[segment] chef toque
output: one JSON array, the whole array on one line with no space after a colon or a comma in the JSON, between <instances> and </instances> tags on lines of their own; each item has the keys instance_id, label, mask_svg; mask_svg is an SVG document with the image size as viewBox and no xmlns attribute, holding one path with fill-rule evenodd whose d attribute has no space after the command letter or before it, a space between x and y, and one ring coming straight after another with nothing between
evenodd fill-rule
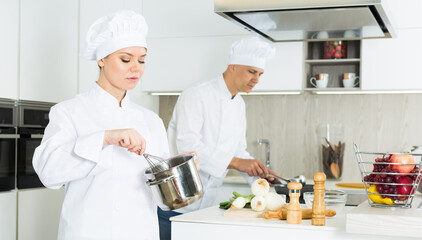
<instances>
[{"instance_id":1,"label":"chef toque","mask_svg":"<svg viewBox=\"0 0 422 240\"><path fill-rule=\"evenodd\" d=\"M230 53L229 62L228 64L243 65L261 68L264 69L266 61L272 59L275 55L275 49L268 44L268 43L261 40L257 37L249 37L237 41L232 44Z\"/></svg>"},{"instance_id":2,"label":"chef toque","mask_svg":"<svg viewBox=\"0 0 422 240\"><path fill-rule=\"evenodd\" d=\"M143 47L147 48L146 39L148 28L147 24L143 16L130 10L121 10L110 15L102 17L95 21L90 27L87 33L86 39L87 45L83 57L88 60L95 60L97 61L120 49L128 47Z\"/></svg>"}]
</instances>

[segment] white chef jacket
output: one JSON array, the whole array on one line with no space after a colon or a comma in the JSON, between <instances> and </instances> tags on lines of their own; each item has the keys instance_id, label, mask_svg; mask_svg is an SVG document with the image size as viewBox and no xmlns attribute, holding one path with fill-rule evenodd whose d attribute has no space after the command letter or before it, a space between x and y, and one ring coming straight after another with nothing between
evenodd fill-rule
<instances>
[{"instance_id":1,"label":"white chef jacket","mask_svg":"<svg viewBox=\"0 0 422 240\"><path fill-rule=\"evenodd\" d=\"M153 199L151 190L146 184L147 179L144 173L148 165L144 158L121 147L114 145L103 146L104 130L134 128L146 139L146 152L163 157L168 157L168 143L164 125L159 117L154 113L131 102L127 94L122 101L122 107L118 107L118 101L110 94L96 84L89 92L79 95L72 99L55 105L50 112L50 121L47 127L41 144L35 151L33 159L33 166L44 185L49 188L58 189L63 185L67 187L61 215L58 236L59 240L115 240L159 239L158 221L156 213L156 204Z\"/></svg>"},{"instance_id":2,"label":"white chef jacket","mask_svg":"<svg viewBox=\"0 0 422 240\"><path fill-rule=\"evenodd\" d=\"M168 135L171 155L187 151L196 151L198 154L198 159L200 167L199 174L203 185L204 193L202 198L198 201L186 207L175 210L183 213L205 208L211 206L214 202L224 178L228 172L227 168L233 157L252 159L250 155L246 150L246 121L245 104L241 96L237 95L233 98L225 83L224 78L221 76L210 81L204 82L185 90L178 99L168 129ZM248 178L249 182L254 179Z\"/></svg>"}]
</instances>

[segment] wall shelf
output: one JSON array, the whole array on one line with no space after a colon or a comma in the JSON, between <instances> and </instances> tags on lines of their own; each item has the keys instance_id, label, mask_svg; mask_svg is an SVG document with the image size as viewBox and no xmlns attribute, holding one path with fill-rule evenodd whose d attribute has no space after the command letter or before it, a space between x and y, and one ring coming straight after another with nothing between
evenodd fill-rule
<instances>
[{"instance_id":1,"label":"wall shelf","mask_svg":"<svg viewBox=\"0 0 422 240\"><path fill-rule=\"evenodd\" d=\"M360 59L358 58L351 58L349 59L309 59L305 60L305 63L310 64L331 65L340 65L350 63L360 63Z\"/></svg>"},{"instance_id":2,"label":"wall shelf","mask_svg":"<svg viewBox=\"0 0 422 240\"><path fill-rule=\"evenodd\" d=\"M360 60L361 52L361 41L346 41L346 58L334 59L323 59L324 51L324 42L307 42L307 57L305 60L305 77L303 87L305 91L353 91L360 90L361 84L359 78L359 84L353 88L343 88L343 73L354 73L358 76L360 76L361 58ZM310 82L310 78L320 73L329 73L329 79L327 88L315 88Z\"/></svg>"},{"instance_id":3,"label":"wall shelf","mask_svg":"<svg viewBox=\"0 0 422 240\"><path fill-rule=\"evenodd\" d=\"M356 91L361 89L359 87L349 88L338 87L324 88L317 88L311 87L313 88L305 88L304 91L314 91L323 92L328 91L326 92L331 91L343 91L341 92L348 91Z\"/></svg>"}]
</instances>

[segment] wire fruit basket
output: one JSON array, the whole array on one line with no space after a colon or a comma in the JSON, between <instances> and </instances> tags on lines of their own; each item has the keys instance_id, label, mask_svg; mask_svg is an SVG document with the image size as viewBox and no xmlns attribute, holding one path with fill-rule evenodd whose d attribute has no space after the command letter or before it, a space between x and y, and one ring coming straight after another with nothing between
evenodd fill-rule
<instances>
[{"instance_id":1,"label":"wire fruit basket","mask_svg":"<svg viewBox=\"0 0 422 240\"><path fill-rule=\"evenodd\" d=\"M416 190L421 180L422 160L417 163L415 161L415 157L420 158L422 154L408 153L395 153L373 152L361 152L356 144L354 144L354 149L356 158L370 206L374 207L389 208L411 208Z\"/></svg>"}]
</instances>

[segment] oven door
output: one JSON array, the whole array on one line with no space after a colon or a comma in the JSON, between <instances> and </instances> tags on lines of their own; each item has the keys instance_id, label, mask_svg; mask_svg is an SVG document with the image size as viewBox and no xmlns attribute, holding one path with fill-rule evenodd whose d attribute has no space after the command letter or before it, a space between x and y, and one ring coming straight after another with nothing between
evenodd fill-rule
<instances>
[{"instance_id":1,"label":"oven door","mask_svg":"<svg viewBox=\"0 0 422 240\"><path fill-rule=\"evenodd\" d=\"M20 136L18 143L18 150L17 173L17 188L20 189L36 188L40 187L44 187L34 169L32 164L32 160L34 153L35 149L40 145L43 135L39 133L34 133L32 134L25 134Z\"/></svg>"},{"instance_id":2,"label":"oven door","mask_svg":"<svg viewBox=\"0 0 422 240\"><path fill-rule=\"evenodd\" d=\"M15 188L15 179L16 157L16 146L19 135L11 133L12 134L0 134L0 191L6 191L11 190Z\"/></svg>"}]
</instances>

